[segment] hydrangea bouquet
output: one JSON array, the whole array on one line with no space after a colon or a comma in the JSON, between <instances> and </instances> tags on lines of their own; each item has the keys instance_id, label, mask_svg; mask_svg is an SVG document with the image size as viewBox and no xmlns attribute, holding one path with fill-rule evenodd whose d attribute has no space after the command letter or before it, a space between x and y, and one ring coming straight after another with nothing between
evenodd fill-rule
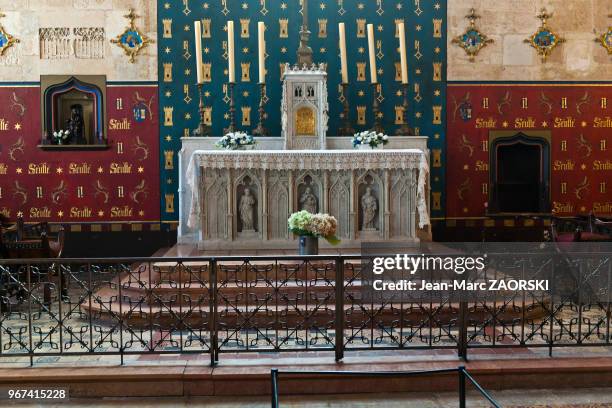
<instances>
[{"instance_id":1,"label":"hydrangea bouquet","mask_svg":"<svg viewBox=\"0 0 612 408\"><path fill-rule=\"evenodd\" d=\"M335 235L337 231L337 220L332 216L328 214L312 214L308 211L302 210L291 215L288 220L289 230L294 233L301 236L322 237L327 240L330 244L336 245L341 242Z\"/></svg>"},{"instance_id":2,"label":"hydrangea bouquet","mask_svg":"<svg viewBox=\"0 0 612 408\"><path fill-rule=\"evenodd\" d=\"M361 146L370 146L371 148L375 148L382 144L383 145L387 144L389 137L382 133L377 133L371 130L360 132L353 136L352 143L354 148Z\"/></svg>"},{"instance_id":3,"label":"hydrangea bouquet","mask_svg":"<svg viewBox=\"0 0 612 408\"><path fill-rule=\"evenodd\" d=\"M233 133L228 133L215 143L216 147L221 149L234 150L238 149L242 147L255 145L256 143L254 137L243 132L235 132Z\"/></svg>"},{"instance_id":4,"label":"hydrangea bouquet","mask_svg":"<svg viewBox=\"0 0 612 408\"><path fill-rule=\"evenodd\" d=\"M67 141L70 136L70 131L68 130L61 130L53 132L53 139L57 144L61 145L66 141Z\"/></svg>"}]
</instances>

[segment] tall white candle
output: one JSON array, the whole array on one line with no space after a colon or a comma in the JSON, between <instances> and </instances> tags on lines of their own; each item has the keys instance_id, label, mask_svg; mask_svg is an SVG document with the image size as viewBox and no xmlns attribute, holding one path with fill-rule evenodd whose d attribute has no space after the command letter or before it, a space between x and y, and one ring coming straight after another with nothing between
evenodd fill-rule
<instances>
[{"instance_id":1,"label":"tall white candle","mask_svg":"<svg viewBox=\"0 0 612 408\"><path fill-rule=\"evenodd\" d=\"M265 56L266 52L265 33L265 26L264 22L258 22L258 31L259 53L259 83L264 84L265 82Z\"/></svg>"},{"instance_id":2,"label":"tall white candle","mask_svg":"<svg viewBox=\"0 0 612 408\"><path fill-rule=\"evenodd\" d=\"M369 53L370 65L370 69L371 83L376 85L377 81L376 52L375 47L374 28L373 24L368 24L367 27L368 37Z\"/></svg>"},{"instance_id":3,"label":"tall white candle","mask_svg":"<svg viewBox=\"0 0 612 408\"><path fill-rule=\"evenodd\" d=\"M346 36L345 23L339 23L339 32L340 50L341 64L341 68L342 84L348 84L348 70L347 59L346 40Z\"/></svg>"},{"instance_id":4,"label":"tall white candle","mask_svg":"<svg viewBox=\"0 0 612 408\"><path fill-rule=\"evenodd\" d=\"M404 22L398 23L399 39L400 48L401 70L401 76L403 84L408 84L408 73L407 56L406 41L405 30L405 26Z\"/></svg>"},{"instance_id":5,"label":"tall white candle","mask_svg":"<svg viewBox=\"0 0 612 408\"><path fill-rule=\"evenodd\" d=\"M227 21L228 47L228 78L230 83L235 83L235 70L234 47L234 21Z\"/></svg>"},{"instance_id":6,"label":"tall white candle","mask_svg":"<svg viewBox=\"0 0 612 408\"><path fill-rule=\"evenodd\" d=\"M202 39L201 22L196 20L194 24L195 42L195 51L196 49L195 55L196 61L197 79L197 83L201 84L204 82L202 66Z\"/></svg>"}]
</instances>

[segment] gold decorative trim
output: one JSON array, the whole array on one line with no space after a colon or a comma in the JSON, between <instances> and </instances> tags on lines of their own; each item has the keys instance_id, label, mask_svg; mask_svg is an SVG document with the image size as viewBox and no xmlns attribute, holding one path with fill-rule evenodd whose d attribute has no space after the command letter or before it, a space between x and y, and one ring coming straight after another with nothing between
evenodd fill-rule
<instances>
[{"instance_id":1,"label":"gold decorative trim","mask_svg":"<svg viewBox=\"0 0 612 408\"><path fill-rule=\"evenodd\" d=\"M463 49L469 57L470 62L474 62L475 58L481 49L494 42L494 40L490 39L477 28L475 22L480 16L475 13L475 9L471 8L470 13L465 17L469 22L469 26L464 33L452 39L452 43L457 45Z\"/></svg>"},{"instance_id":2,"label":"gold decorative trim","mask_svg":"<svg viewBox=\"0 0 612 408\"><path fill-rule=\"evenodd\" d=\"M129 58L130 63L135 63L135 58L140 52L144 48L154 41L151 41L135 24L135 20L138 16L135 14L133 9L130 9L128 14L123 17L129 19L129 24L123 32L114 39L111 39L111 43L116 44L123 49L125 53Z\"/></svg>"},{"instance_id":3,"label":"gold decorative trim","mask_svg":"<svg viewBox=\"0 0 612 408\"><path fill-rule=\"evenodd\" d=\"M4 55L7 49L17 43L21 41L10 34L5 30L4 26L0 24L0 56ZM0 18L6 17L5 13L0 12Z\"/></svg>"},{"instance_id":4,"label":"gold decorative trim","mask_svg":"<svg viewBox=\"0 0 612 408\"><path fill-rule=\"evenodd\" d=\"M530 44L542 58L542 62L546 62L547 58L558 45L566 41L565 39L561 37L549 27L547 23L548 19L552 17L552 14L548 14L545 9L542 9L536 17L541 20L541 25L535 33L529 38L524 40L524 42Z\"/></svg>"}]
</instances>

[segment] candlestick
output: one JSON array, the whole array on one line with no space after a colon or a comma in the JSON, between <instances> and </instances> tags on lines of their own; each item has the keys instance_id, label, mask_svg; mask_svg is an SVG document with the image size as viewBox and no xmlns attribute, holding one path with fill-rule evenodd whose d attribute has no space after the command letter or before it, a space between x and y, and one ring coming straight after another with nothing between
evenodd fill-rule
<instances>
[{"instance_id":1,"label":"candlestick","mask_svg":"<svg viewBox=\"0 0 612 408\"><path fill-rule=\"evenodd\" d=\"M370 64L370 68L371 84L378 84L377 77L376 58L375 43L374 32L374 28L373 24L367 24L368 39L369 53Z\"/></svg>"},{"instance_id":2,"label":"candlestick","mask_svg":"<svg viewBox=\"0 0 612 408\"><path fill-rule=\"evenodd\" d=\"M339 36L340 46L341 68L342 84L348 84L348 74L347 59L346 40L346 36L345 23L339 23Z\"/></svg>"},{"instance_id":3,"label":"candlestick","mask_svg":"<svg viewBox=\"0 0 612 408\"><path fill-rule=\"evenodd\" d=\"M227 29L228 39L228 73L229 83L235 83L235 70L234 47L234 21L228 21L227 25L228 31Z\"/></svg>"},{"instance_id":4,"label":"candlestick","mask_svg":"<svg viewBox=\"0 0 612 408\"><path fill-rule=\"evenodd\" d=\"M197 83L201 84L204 82L202 66L202 39L201 22L196 20L194 24L195 42L195 51L196 49L195 55L196 61Z\"/></svg>"},{"instance_id":5,"label":"candlestick","mask_svg":"<svg viewBox=\"0 0 612 408\"><path fill-rule=\"evenodd\" d=\"M400 49L401 69L402 84L408 84L408 73L407 56L406 43L405 28L405 24L402 22L398 24L399 38Z\"/></svg>"},{"instance_id":6,"label":"candlestick","mask_svg":"<svg viewBox=\"0 0 612 408\"><path fill-rule=\"evenodd\" d=\"M408 120L408 97L409 87L408 83L403 83L403 103L402 107L403 113L402 124L400 128L396 130L396 135L403 136L409 136L414 134L413 129L409 127Z\"/></svg>"},{"instance_id":7,"label":"candlestick","mask_svg":"<svg viewBox=\"0 0 612 408\"><path fill-rule=\"evenodd\" d=\"M343 126L339 130L339 135L344 136L352 136L355 134L355 130L352 128L350 120L350 105L349 105L347 93L349 85L348 83L342 83L342 92L344 97L343 100Z\"/></svg>"},{"instance_id":8,"label":"candlestick","mask_svg":"<svg viewBox=\"0 0 612 408\"><path fill-rule=\"evenodd\" d=\"M229 81L228 85L229 93L229 118L230 122L228 128L224 129L224 134L230 133L234 133L236 131L235 122L235 110L234 91L235 83Z\"/></svg>"},{"instance_id":9,"label":"candlestick","mask_svg":"<svg viewBox=\"0 0 612 408\"><path fill-rule=\"evenodd\" d=\"M211 130L210 126L205 123L205 111L203 99L203 83L198 83L197 88L198 86L199 100L199 110L200 120L198 128L194 132L194 136L206 136L210 135Z\"/></svg>"},{"instance_id":10,"label":"candlestick","mask_svg":"<svg viewBox=\"0 0 612 408\"><path fill-rule=\"evenodd\" d=\"M266 136L268 132L264 125L265 113L266 83L260 83L260 99L258 112L259 114L259 121L257 127L253 131L253 135Z\"/></svg>"},{"instance_id":11,"label":"candlestick","mask_svg":"<svg viewBox=\"0 0 612 408\"><path fill-rule=\"evenodd\" d=\"M380 112L377 92L378 92L378 83L371 83L373 89L372 91L373 99L372 108L374 116L374 122L372 130L378 133L384 133L384 129L380 123L379 112Z\"/></svg>"},{"instance_id":12,"label":"candlestick","mask_svg":"<svg viewBox=\"0 0 612 408\"><path fill-rule=\"evenodd\" d=\"M266 52L265 33L265 26L264 22L258 22L258 31L259 53L259 84L265 84L265 56Z\"/></svg>"}]
</instances>

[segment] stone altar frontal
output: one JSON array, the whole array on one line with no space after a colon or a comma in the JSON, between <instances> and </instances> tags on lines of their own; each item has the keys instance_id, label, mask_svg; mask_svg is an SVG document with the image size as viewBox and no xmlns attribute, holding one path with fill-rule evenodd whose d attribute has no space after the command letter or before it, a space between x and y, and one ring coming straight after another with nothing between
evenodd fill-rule
<instances>
[{"instance_id":1,"label":"stone altar frontal","mask_svg":"<svg viewBox=\"0 0 612 408\"><path fill-rule=\"evenodd\" d=\"M291 213L303 209L331 214L338 219L338 236L342 241L338 248L359 249L362 241L417 242L417 230L429 224L428 201L428 180L429 168L426 150L418 149L382 150L269 150L235 151L196 150L181 156L181 210L179 232L179 243L197 243L199 249L209 250L250 249L296 249L297 243L287 227L287 219ZM323 246L328 244L321 240Z\"/></svg>"}]
</instances>

